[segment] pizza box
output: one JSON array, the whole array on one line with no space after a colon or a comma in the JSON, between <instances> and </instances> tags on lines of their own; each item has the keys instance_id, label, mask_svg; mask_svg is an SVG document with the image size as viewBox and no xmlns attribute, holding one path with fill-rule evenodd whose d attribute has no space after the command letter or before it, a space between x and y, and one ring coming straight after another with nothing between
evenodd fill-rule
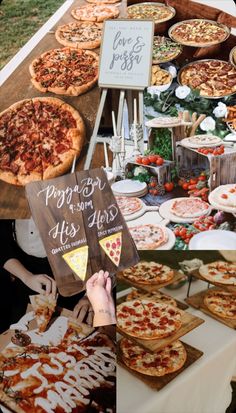
<instances>
[{"instance_id":1,"label":"pizza box","mask_svg":"<svg viewBox=\"0 0 236 413\"><path fill-rule=\"evenodd\" d=\"M221 288L223 290L227 290L225 291L231 292L236 294L236 286L232 285L228 285L217 282L211 281L204 278L199 272L199 270L193 270L190 276L193 276L201 280L206 282L206 283L214 285Z\"/></svg>"},{"instance_id":2,"label":"pizza box","mask_svg":"<svg viewBox=\"0 0 236 413\"><path fill-rule=\"evenodd\" d=\"M236 318L235 320L231 319L222 318L211 312L205 305L203 300L205 295L209 289L205 289L207 290L203 290L198 293L186 298L185 301L191 306L196 309L200 310L209 316L222 323L231 328L236 330ZM217 290L220 288L213 287L212 290Z\"/></svg>"},{"instance_id":3,"label":"pizza box","mask_svg":"<svg viewBox=\"0 0 236 413\"><path fill-rule=\"evenodd\" d=\"M122 275L122 272L117 273L117 280L119 280L139 289L149 292L153 292L157 291L162 288L166 286L182 280L185 276L176 270L174 270L174 275L173 279L167 282L165 282L157 284L148 285L144 284L140 284L136 282L131 281L126 278Z\"/></svg>"},{"instance_id":4,"label":"pizza box","mask_svg":"<svg viewBox=\"0 0 236 413\"><path fill-rule=\"evenodd\" d=\"M188 305L184 303L183 303L180 301L175 299L176 303L177 303L177 307L183 310L187 309L188 307ZM117 305L122 303L122 302L126 301L126 296L127 298L128 293L124 295L116 300L116 303ZM169 294L164 294L164 293L162 294L167 296ZM138 290L143 290L140 288L138 288ZM142 291L144 293L148 291ZM154 293L155 293L155 291L151 291Z\"/></svg>"},{"instance_id":5,"label":"pizza box","mask_svg":"<svg viewBox=\"0 0 236 413\"><path fill-rule=\"evenodd\" d=\"M120 340L117 346L117 360L120 366L124 368L130 372L134 376L142 381L147 385L153 389L158 391L165 387L169 383L173 380L180 374L194 363L205 353L183 342L182 343L186 350L187 354L187 358L185 363L183 367L177 371L166 375L161 377L154 377L142 374L133 370L126 366L122 359L120 345Z\"/></svg>"},{"instance_id":6,"label":"pizza box","mask_svg":"<svg viewBox=\"0 0 236 413\"><path fill-rule=\"evenodd\" d=\"M146 350L152 352L156 352L168 345L174 341L178 340L178 339L205 322L205 320L191 314L180 309L179 310L182 314L182 325L180 329L172 335L165 338L159 339L142 339L130 336L130 335L120 330L117 324L117 332L138 344Z\"/></svg>"}]
</instances>

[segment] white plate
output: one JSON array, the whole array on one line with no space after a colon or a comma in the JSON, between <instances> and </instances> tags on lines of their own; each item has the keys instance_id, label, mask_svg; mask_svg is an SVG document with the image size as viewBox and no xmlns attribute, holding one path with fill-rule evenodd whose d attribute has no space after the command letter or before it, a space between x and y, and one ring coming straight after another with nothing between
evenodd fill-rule
<instances>
[{"instance_id":1,"label":"white plate","mask_svg":"<svg viewBox=\"0 0 236 413\"><path fill-rule=\"evenodd\" d=\"M159 207L157 206L152 206L146 205L142 200L142 208L136 212L135 213L124 216L125 220L127 221L134 220L138 218L143 216L144 214L149 213L152 211L154 212L155 210L154 217L154 223L155 221L156 223L158 218L158 222L162 221L163 219L159 214ZM153 222L153 221L149 221L152 222Z\"/></svg>"},{"instance_id":2,"label":"white plate","mask_svg":"<svg viewBox=\"0 0 236 413\"><path fill-rule=\"evenodd\" d=\"M231 231L223 230L211 230L207 231L204 231L197 234L192 237L189 243L189 249L192 250L234 250L236 247L236 233Z\"/></svg>"},{"instance_id":3,"label":"white plate","mask_svg":"<svg viewBox=\"0 0 236 413\"><path fill-rule=\"evenodd\" d=\"M169 228L165 227L166 223L167 224L166 220L165 223L162 219L161 224L161 225L155 219L155 224L158 224L159 226L164 226L168 235L168 241L164 244L162 245L158 248L155 250L170 250L174 247L176 239L175 235ZM139 220L135 224L133 220L131 224L129 221L127 224L129 229L130 228L140 225L147 224L147 222ZM153 221L149 221L149 223L153 223ZM148 213L144 215L148 215L150 213Z\"/></svg>"},{"instance_id":4,"label":"white plate","mask_svg":"<svg viewBox=\"0 0 236 413\"><path fill-rule=\"evenodd\" d=\"M204 147L215 147L219 146L223 144L223 141L219 138L217 136L215 137L219 139L219 141L214 143L210 143L206 144L207 143L202 143L196 144L198 143L193 143L191 142L191 138L194 138L194 136L193 137L187 138L182 139L180 142L182 146L189 148L196 149ZM209 136L207 135L201 135L204 136ZM201 136L199 135L194 135L196 136ZM211 134L210 136L212 136Z\"/></svg>"},{"instance_id":5,"label":"white plate","mask_svg":"<svg viewBox=\"0 0 236 413\"><path fill-rule=\"evenodd\" d=\"M160 215L164 218L175 223L191 223L195 221L199 217L188 218L190 217L182 218L184 217L179 217L175 215L170 211L173 203L174 202L177 200L184 199L189 199L189 197L184 197L180 198L175 198L167 201L160 205L159 210ZM199 215L200 216L208 216L210 213L212 209L210 205L209 204L209 209L207 213Z\"/></svg>"},{"instance_id":6,"label":"white plate","mask_svg":"<svg viewBox=\"0 0 236 413\"><path fill-rule=\"evenodd\" d=\"M214 208L222 211L227 212L234 214L236 213L236 207L233 207L222 205L216 202L214 198L215 196L215 195L222 186L227 187L225 188L232 186L232 184L227 184L229 185L222 185L216 188L210 193L208 198L209 202ZM234 248L235 250L235 247Z\"/></svg>"},{"instance_id":7,"label":"white plate","mask_svg":"<svg viewBox=\"0 0 236 413\"><path fill-rule=\"evenodd\" d=\"M114 195L117 196L134 197L138 197L138 198L142 197L146 195L148 191L147 187L146 186L145 190L139 192L131 193L122 193L114 191L113 192Z\"/></svg>"},{"instance_id":8,"label":"white plate","mask_svg":"<svg viewBox=\"0 0 236 413\"><path fill-rule=\"evenodd\" d=\"M127 194L135 196L134 194L137 193L144 192L147 187L147 185L148 184L137 181L129 179L125 179L114 183L111 187L114 192L122 195L123 194Z\"/></svg>"}]
</instances>

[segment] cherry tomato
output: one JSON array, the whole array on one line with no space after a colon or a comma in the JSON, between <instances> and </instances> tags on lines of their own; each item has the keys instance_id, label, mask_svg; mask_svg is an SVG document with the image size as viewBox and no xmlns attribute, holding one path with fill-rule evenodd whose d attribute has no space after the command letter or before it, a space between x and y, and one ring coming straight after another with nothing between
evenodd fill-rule
<instances>
[{"instance_id":1,"label":"cherry tomato","mask_svg":"<svg viewBox=\"0 0 236 413\"><path fill-rule=\"evenodd\" d=\"M176 236L180 236L180 232L179 227L176 227L174 230L175 237Z\"/></svg>"},{"instance_id":2,"label":"cherry tomato","mask_svg":"<svg viewBox=\"0 0 236 413\"><path fill-rule=\"evenodd\" d=\"M189 183L185 182L186 183L183 183L182 187L184 190L188 190Z\"/></svg>"},{"instance_id":3,"label":"cherry tomato","mask_svg":"<svg viewBox=\"0 0 236 413\"><path fill-rule=\"evenodd\" d=\"M164 161L163 158L159 157L156 161L156 165L159 166L163 165Z\"/></svg>"},{"instance_id":4,"label":"cherry tomato","mask_svg":"<svg viewBox=\"0 0 236 413\"><path fill-rule=\"evenodd\" d=\"M165 182L164 188L165 186L165 190L168 192L170 192L174 189L174 185L173 182L167 182L166 184Z\"/></svg>"},{"instance_id":5,"label":"cherry tomato","mask_svg":"<svg viewBox=\"0 0 236 413\"><path fill-rule=\"evenodd\" d=\"M207 179L205 175L201 175L198 177L198 181L205 181Z\"/></svg>"},{"instance_id":6,"label":"cherry tomato","mask_svg":"<svg viewBox=\"0 0 236 413\"><path fill-rule=\"evenodd\" d=\"M155 181L151 181L149 185L151 188L155 188L156 184L156 182Z\"/></svg>"},{"instance_id":7,"label":"cherry tomato","mask_svg":"<svg viewBox=\"0 0 236 413\"><path fill-rule=\"evenodd\" d=\"M145 156L142 160L142 164L145 165L149 165L150 163L149 159L146 157Z\"/></svg>"},{"instance_id":8,"label":"cherry tomato","mask_svg":"<svg viewBox=\"0 0 236 413\"><path fill-rule=\"evenodd\" d=\"M156 196L158 195L158 190L156 189L153 190L153 195Z\"/></svg>"},{"instance_id":9,"label":"cherry tomato","mask_svg":"<svg viewBox=\"0 0 236 413\"><path fill-rule=\"evenodd\" d=\"M190 240L189 238L188 238L184 240L185 244L189 244Z\"/></svg>"},{"instance_id":10,"label":"cherry tomato","mask_svg":"<svg viewBox=\"0 0 236 413\"><path fill-rule=\"evenodd\" d=\"M140 156L138 157L136 157L136 163L141 164L142 164L142 157Z\"/></svg>"},{"instance_id":11,"label":"cherry tomato","mask_svg":"<svg viewBox=\"0 0 236 413\"><path fill-rule=\"evenodd\" d=\"M149 189L149 194L153 195L153 193L154 189Z\"/></svg>"},{"instance_id":12,"label":"cherry tomato","mask_svg":"<svg viewBox=\"0 0 236 413\"><path fill-rule=\"evenodd\" d=\"M198 180L197 178L191 178L190 181L191 186L192 185L197 184Z\"/></svg>"},{"instance_id":13,"label":"cherry tomato","mask_svg":"<svg viewBox=\"0 0 236 413\"><path fill-rule=\"evenodd\" d=\"M185 237L186 236L187 230L185 227L182 227L180 231L180 235L181 237Z\"/></svg>"},{"instance_id":14,"label":"cherry tomato","mask_svg":"<svg viewBox=\"0 0 236 413\"><path fill-rule=\"evenodd\" d=\"M155 163L157 159L157 156L155 155L149 155L148 158L150 162L151 163Z\"/></svg>"}]
</instances>

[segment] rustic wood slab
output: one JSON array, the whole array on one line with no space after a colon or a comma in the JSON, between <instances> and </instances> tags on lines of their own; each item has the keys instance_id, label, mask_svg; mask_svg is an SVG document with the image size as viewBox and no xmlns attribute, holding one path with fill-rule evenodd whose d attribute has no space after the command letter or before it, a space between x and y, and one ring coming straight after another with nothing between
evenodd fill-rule
<instances>
[{"instance_id":1,"label":"rustic wood slab","mask_svg":"<svg viewBox=\"0 0 236 413\"><path fill-rule=\"evenodd\" d=\"M205 294L210 290L208 289L202 291L187 298L185 300L189 305L197 309L199 309L209 316L222 323L231 328L236 330L236 320L230 319L222 318L213 313L208 309L204 303L204 298ZM210 289L213 290L219 290L218 288L214 287Z\"/></svg>"},{"instance_id":2,"label":"rustic wood slab","mask_svg":"<svg viewBox=\"0 0 236 413\"><path fill-rule=\"evenodd\" d=\"M223 284L218 282L210 281L202 276L199 272L198 270L195 270L191 272L191 276L192 275L196 278L206 282L206 283L214 285L221 288L223 290L225 290L234 294L236 294L236 286L228 285Z\"/></svg>"},{"instance_id":3,"label":"rustic wood slab","mask_svg":"<svg viewBox=\"0 0 236 413\"><path fill-rule=\"evenodd\" d=\"M138 344L142 347L148 351L152 352L156 352L173 342L177 340L192 330L196 328L205 322L204 320L189 313L179 310L182 314L182 325L180 329L174 334L168 337L161 339L146 340L133 337L128 334L124 332L117 326L117 332Z\"/></svg>"},{"instance_id":4,"label":"rustic wood slab","mask_svg":"<svg viewBox=\"0 0 236 413\"><path fill-rule=\"evenodd\" d=\"M187 354L187 358L185 363L183 367L179 370L173 373L171 373L161 377L154 377L142 374L135 371L126 366L122 359L121 351L120 346L120 340L117 346L117 360L121 367L122 367L129 371L130 373L153 389L158 391L165 387L169 383L181 374L185 370L198 360L204 353L196 348L191 346L186 343L182 342L186 350Z\"/></svg>"},{"instance_id":5,"label":"rustic wood slab","mask_svg":"<svg viewBox=\"0 0 236 413\"><path fill-rule=\"evenodd\" d=\"M187 309L188 308L190 307L186 304L178 300L177 301L174 297L175 302L176 300L177 306L177 307L183 310ZM117 305L122 303L122 302L126 301L126 298L128 294L126 294L115 301ZM168 296L168 294L163 294L165 293L159 292L162 294ZM143 290L142 292L145 294ZM154 293L155 295L155 292L151 292ZM145 298L145 296L142 297ZM170 297L172 298L171 295ZM140 288L139 290L141 290Z\"/></svg>"},{"instance_id":6,"label":"rustic wood slab","mask_svg":"<svg viewBox=\"0 0 236 413\"><path fill-rule=\"evenodd\" d=\"M139 283L131 281L122 275L122 274L120 271L117 275L117 280L119 280L139 289L149 292L153 292L157 291L162 288L168 285L172 284L181 280L184 278L184 275L179 272L176 270L174 270L174 277L170 281L162 283L149 285Z\"/></svg>"}]
</instances>

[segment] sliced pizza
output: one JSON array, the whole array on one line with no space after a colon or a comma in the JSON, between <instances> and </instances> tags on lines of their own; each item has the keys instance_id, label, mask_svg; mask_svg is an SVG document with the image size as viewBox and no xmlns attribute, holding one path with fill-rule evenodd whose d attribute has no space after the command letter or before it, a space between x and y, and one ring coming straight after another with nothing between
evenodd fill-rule
<instances>
[{"instance_id":1,"label":"sliced pizza","mask_svg":"<svg viewBox=\"0 0 236 413\"><path fill-rule=\"evenodd\" d=\"M118 267L120 262L122 247L122 232L118 232L100 240L99 241L100 246L101 246L105 253L116 266Z\"/></svg>"},{"instance_id":2,"label":"sliced pizza","mask_svg":"<svg viewBox=\"0 0 236 413\"><path fill-rule=\"evenodd\" d=\"M45 294L40 294L38 295L34 295L30 296L30 301L32 305L35 315L36 320L39 330L40 333L45 331L52 316L55 310L57 301L55 296L52 294L47 295Z\"/></svg>"},{"instance_id":3,"label":"sliced pizza","mask_svg":"<svg viewBox=\"0 0 236 413\"><path fill-rule=\"evenodd\" d=\"M236 295L229 292L217 290L210 290L205 294L204 299L204 303L209 310L214 314L222 318L231 319L236 320Z\"/></svg>"},{"instance_id":4,"label":"sliced pizza","mask_svg":"<svg viewBox=\"0 0 236 413\"><path fill-rule=\"evenodd\" d=\"M146 292L140 291L136 289L132 289L132 291L125 297L125 301L131 301L137 299L149 299L155 302L160 302L166 304L173 305L171 306L177 307L177 304L175 300L171 297L158 291L147 293L149 292Z\"/></svg>"},{"instance_id":5,"label":"sliced pizza","mask_svg":"<svg viewBox=\"0 0 236 413\"><path fill-rule=\"evenodd\" d=\"M207 280L214 283L218 283L226 285L235 285L236 287L236 263L231 263L223 261L217 261L208 264L202 265L199 270L200 275Z\"/></svg>"},{"instance_id":6,"label":"sliced pizza","mask_svg":"<svg viewBox=\"0 0 236 413\"><path fill-rule=\"evenodd\" d=\"M67 253L62 256L63 258L75 274L83 281L85 280L87 272L88 256L88 246L86 245L87 246L80 247Z\"/></svg>"}]
</instances>

